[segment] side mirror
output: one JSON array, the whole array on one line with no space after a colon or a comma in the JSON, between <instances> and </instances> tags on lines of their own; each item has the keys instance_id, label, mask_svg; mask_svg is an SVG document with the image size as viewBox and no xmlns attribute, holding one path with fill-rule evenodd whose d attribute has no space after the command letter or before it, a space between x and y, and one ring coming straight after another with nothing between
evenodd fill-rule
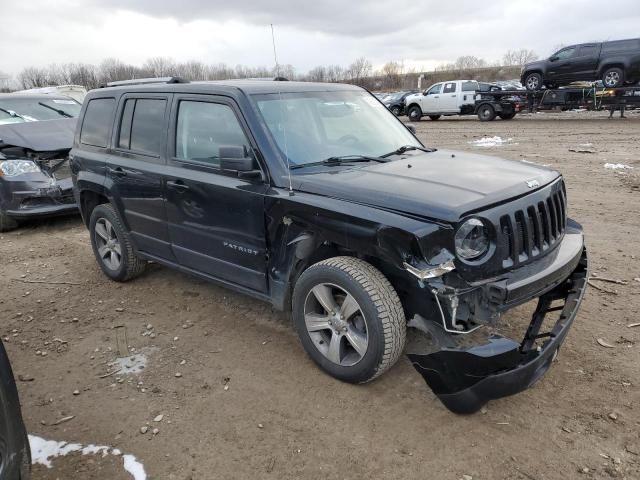
<instances>
[{"instance_id":1,"label":"side mirror","mask_svg":"<svg viewBox=\"0 0 640 480\"><path fill-rule=\"evenodd\" d=\"M423 96L424 96L428 95L428 91L426 90L424 91L423 92Z\"/></svg>"},{"instance_id":2,"label":"side mirror","mask_svg":"<svg viewBox=\"0 0 640 480\"><path fill-rule=\"evenodd\" d=\"M416 129L414 125L406 124L406 128L414 135L416 134Z\"/></svg>"},{"instance_id":3,"label":"side mirror","mask_svg":"<svg viewBox=\"0 0 640 480\"><path fill-rule=\"evenodd\" d=\"M560 58L556 56L553 56L549 58L549 61L554 62L558 60Z\"/></svg>"},{"instance_id":4,"label":"side mirror","mask_svg":"<svg viewBox=\"0 0 640 480\"><path fill-rule=\"evenodd\" d=\"M231 170L241 172L247 172L257 170L257 163L254 158L250 155L245 146L229 145L231 146L220 146L219 151L221 169L226 170Z\"/></svg>"}]
</instances>

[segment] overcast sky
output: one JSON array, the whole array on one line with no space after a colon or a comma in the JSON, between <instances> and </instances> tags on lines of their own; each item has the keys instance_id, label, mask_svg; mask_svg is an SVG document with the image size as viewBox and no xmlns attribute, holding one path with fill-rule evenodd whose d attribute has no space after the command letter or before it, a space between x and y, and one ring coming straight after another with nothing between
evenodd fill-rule
<instances>
[{"instance_id":1,"label":"overcast sky","mask_svg":"<svg viewBox=\"0 0 640 480\"><path fill-rule=\"evenodd\" d=\"M26 66L73 62L98 63L109 56L140 65L151 56L169 56L178 61L199 60L208 63L222 62L232 65L273 66L273 56L269 23L275 24L279 62L291 64L301 73L321 64L346 64L364 55L377 67L389 60L397 60L420 69L428 69L463 55L474 55L490 61L498 60L507 49L529 48L546 57L556 45L640 36L640 0L556 0L552 1L516 0L494 0L487 2L473 0L386 0L120 0L0 0L3 31L0 43L0 71L14 75Z\"/></svg>"}]
</instances>

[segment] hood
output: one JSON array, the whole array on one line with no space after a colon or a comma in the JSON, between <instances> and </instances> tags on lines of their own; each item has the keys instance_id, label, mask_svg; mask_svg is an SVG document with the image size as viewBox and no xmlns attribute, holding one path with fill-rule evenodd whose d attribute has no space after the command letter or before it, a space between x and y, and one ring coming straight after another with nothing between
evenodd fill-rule
<instances>
[{"instance_id":1,"label":"hood","mask_svg":"<svg viewBox=\"0 0 640 480\"><path fill-rule=\"evenodd\" d=\"M76 118L31 122L8 124L0 125L0 148L9 147L16 147L23 148L38 152L50 152L62 150L68 150L72 148L77 120Z\"/></svg>"},{"instance_id":2,"label":"hood","mask_svg":"<svg viewBox=\"0 0 640 480\"><path fill-rule=\"evenodd\" d=\"M332 197L452 223L456 222L467 214L499 204L516 197L528 194L558 178L561 174L548 168L478 154L441 150L433 153L421 152L409 155L403 155L401 159L351 168L332 167L319 173L306 173L296 176L296 190Z\"/></svg>"},{"instance_id":3,"label":"hood","mask_svg":"<svg viewBox=\"0 0 640 480\"><path fill-rule=\"evenodd\" d=\"M524 70L541 69L546 66L546 59L544 60L540 60L532 62L525 64L523 68Z\"/></svg>"}]
</instances>

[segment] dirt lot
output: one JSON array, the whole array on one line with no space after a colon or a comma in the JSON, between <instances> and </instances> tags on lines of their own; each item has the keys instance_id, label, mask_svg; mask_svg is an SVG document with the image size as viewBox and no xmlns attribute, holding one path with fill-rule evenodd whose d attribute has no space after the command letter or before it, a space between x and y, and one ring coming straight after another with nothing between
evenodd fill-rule
<instances>
[{"instance_id":1,"label":"dirt lot","mask_svg":"<svg viewBox=\"0 0 640 480\"><path fill-rule=\"evenodd\" d=\"M97 270L85 228L74 218L32 224L0 237L2 334L16 371L28 430L46 439L112 446L137 457L152 479L451 479L492 479L640 478L640 329L626 326L639 321L640 291L640 114L629 113L630 120L608 119L606 113L545 114L483 124L472 118L420 122L418 134L428 145L499 155L515 160L547 164L565 173L571 214L585 226L594 273L626 282L622 285L595 281L602 291L591 288L557 363L538 385L519 395L490 403L485 412L470 416L454 416L437 401L406 358L379 380L364 386L344 385L320 372L304 354L286 316L272 311L269 306L155 265L142 277L125 285L110 282ZM33 479L127 479L120 458L73 455L54 460L52 470L36 465ZM124 330L128 345L147 357L147 365L139 375L109 374ZM483 149L468 142L498 135L512 143ZM636 167L623 173L603 167L605 163L620 163ZM75 417L57 426L58 419ZM575 154L570 149L595 151ZM598 337L613 347L600 346Z\"/></svg>"}]
</instances>

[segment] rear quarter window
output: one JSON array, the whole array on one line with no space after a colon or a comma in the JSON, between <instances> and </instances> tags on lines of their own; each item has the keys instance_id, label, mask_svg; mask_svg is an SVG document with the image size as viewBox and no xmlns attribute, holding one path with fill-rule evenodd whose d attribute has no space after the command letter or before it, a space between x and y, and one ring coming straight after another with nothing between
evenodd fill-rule
<instances>
[{"instance_id":1,"label":"rear quarter window","mask_svg":"<svg viewBox=\"0 0 640 480\"><path fill-rule=\"evenodd\" d=\"M604 43L602 50L604 52L614 52L621 51L640 50L640 39L635 39L631 40L624 40L608 42Z\"/></svg>"},{"instance_id":2,"label":"rear quarter window","mask_svg":"<svg viewBox=\"0 0 640 480\"><path fill-rule=\"evenodd\" d=\"M80 135L80 143L103 148L107 147L113 121L113 117L116 103L114 98L98 98L89 100L82 124Z\"/></svg>"}]
</instances>

